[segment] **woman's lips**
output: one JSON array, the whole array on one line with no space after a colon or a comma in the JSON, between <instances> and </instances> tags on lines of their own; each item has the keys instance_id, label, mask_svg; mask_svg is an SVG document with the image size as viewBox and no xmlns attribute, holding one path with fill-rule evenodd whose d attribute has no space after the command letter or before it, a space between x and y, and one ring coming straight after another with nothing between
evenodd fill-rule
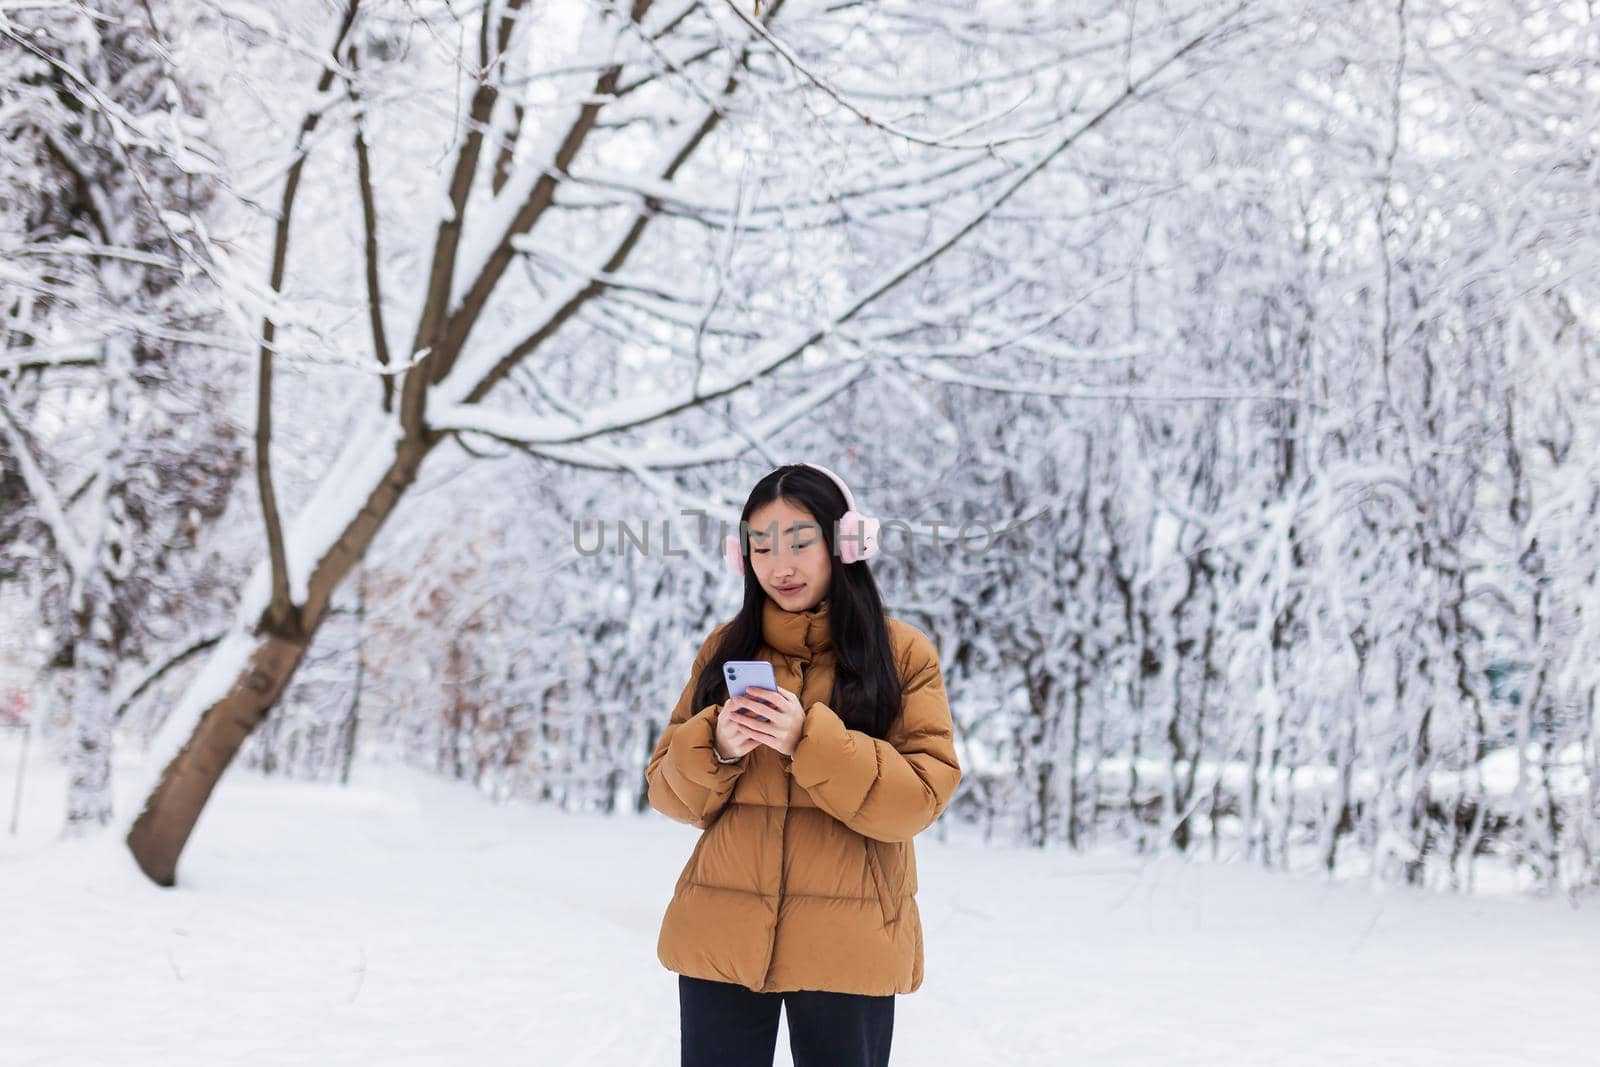
<instances>
[{"instance_id":1,"label":"woman's lips","mask_svg":"<svg viewBox=\"0 0 1600 1067\"><path fill-rule=\"evenodd\" d=\"M780 585L775 587L778 591L786 594L796 592L804 587L804 583L791 586L784 586Z\"/></svg>"}]
</instances>

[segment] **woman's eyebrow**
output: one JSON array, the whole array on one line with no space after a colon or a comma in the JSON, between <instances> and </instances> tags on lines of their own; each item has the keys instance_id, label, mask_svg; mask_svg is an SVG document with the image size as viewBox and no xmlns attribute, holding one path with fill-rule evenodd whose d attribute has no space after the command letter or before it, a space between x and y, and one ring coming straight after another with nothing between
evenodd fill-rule
<instances>
[{"instance_id":1,"label":"woman's eyebrow","mask_svg":"<svg viewBox=\"0 0 1600 1067\"><path fill-rule=\"evenodd\" d=\"M810 528L815 524L808 520L797 520L777 531L779 534L792 533L801 528ZM752 527L749 532L749 538L766 537L771 524L766 527L758 528Z\"/></svg>"},{"instance_id":2,"label":"woman's eyebrow","mask_svg":"<svg viewBox=\"0 0 1600 1067\"><path fill-rule=\"evenodd\" d=\"M749 531L749 536L753 539L757 537L767 537L771 523L767 526L759 529L753 528ZM792 523L789 526L777 531L780 534L793 531L796 524Z\"/></svg>"}]
</instances>

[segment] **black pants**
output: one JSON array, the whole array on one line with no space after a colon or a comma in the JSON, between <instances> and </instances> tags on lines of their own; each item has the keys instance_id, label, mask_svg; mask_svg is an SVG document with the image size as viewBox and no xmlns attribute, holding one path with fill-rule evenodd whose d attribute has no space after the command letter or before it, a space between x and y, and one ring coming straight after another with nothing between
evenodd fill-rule
<instances>
[{"instance_id":1,"label":"black pants","mask_svg":"<svg viewBox=\"0 0 1600 1067\"><path fill-rule=\"evenodd\" d=\"M786 1005L793 1067L885 1067L889 1062L895 995L870 995L811 990L759 993L737 983L707 980L679 974L681 1067L773 1067L780 1008Z\"/></svg>"}]
</instances>

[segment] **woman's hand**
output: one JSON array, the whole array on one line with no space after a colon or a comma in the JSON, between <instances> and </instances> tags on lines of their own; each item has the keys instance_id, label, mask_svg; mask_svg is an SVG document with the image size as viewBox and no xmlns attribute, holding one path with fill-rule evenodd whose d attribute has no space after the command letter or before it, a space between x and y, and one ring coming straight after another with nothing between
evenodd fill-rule
<instances>
[{"instance_id":1,"label":"woman's hand","mask_svg":"<svg viewBox=\"0 0 1600 1067\"><path fill-rule=\"evenodd\" d=\"M761 742L742 729L745 716L733 711L736 703L746 698L734 697L720 707L715 721L713 743L714 750L721 758L730 759L743 756Z\"/></svg>"},{"instance_id":2,"label":"woman's hand","mask_svg":"<svg viewBox=\"0 0 1600 1067\"><path fill-rule=\"evenodd\" d=\"M744 696L731 698L723 707L730 712L726 718L741 739L754 739L748 747L736 749L740 754L757 744L765 744L791 759L800 738L806 715L796 695L781 687L775 690L751 686ZM718 723L719 737L724 716L719 715ZM761 722L756 715L765 716L769 721Z\"/></svg>"}]
</instances>

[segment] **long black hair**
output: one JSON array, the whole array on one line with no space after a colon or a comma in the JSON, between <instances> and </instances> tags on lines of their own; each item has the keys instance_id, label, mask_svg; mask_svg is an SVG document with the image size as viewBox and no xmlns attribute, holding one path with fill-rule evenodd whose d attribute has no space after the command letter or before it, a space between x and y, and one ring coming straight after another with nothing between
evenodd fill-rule
<instances>
[{"instance_id":1,"label":"long black hair","mask_svg":"<svg viewBox=\"0 0 1600 1067\"><path fill-rule=\"evenodd\" d=\"M741 512L741 529L747 529L752 512L779 498L806 510L819 525L831 562L827 615L836 668L829 705L847 725L883 740L901 709L901 688L882 599L868 562L843 563L835 548L835 524L848 508L839 486L823 472L800 463L776 467L754 485ZM744 594L741 609L729 624L695 684L695 708L729 699L721 665L728 660L756 658L763 642L762 617L767 596L750 563L748 540L741 536L741 552L744 557Z\"/></svg>"}]
</instances>

